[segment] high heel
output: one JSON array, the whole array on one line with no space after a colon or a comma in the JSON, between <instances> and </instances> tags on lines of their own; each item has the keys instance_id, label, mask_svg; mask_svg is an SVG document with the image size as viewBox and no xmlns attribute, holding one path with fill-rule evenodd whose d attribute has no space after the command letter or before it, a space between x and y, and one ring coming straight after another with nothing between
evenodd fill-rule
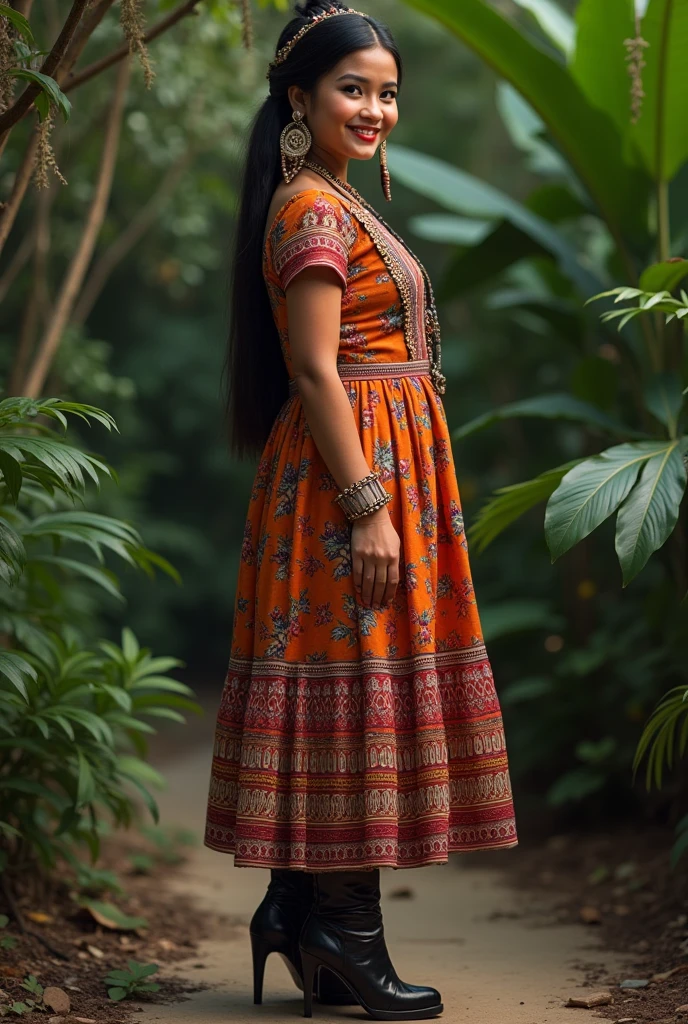
<instances>
[{"instance_id":1,"label":"high heel","mask_svg":"<svg viewBox=\"0 0 688 1024\"><path fill-rule=\"evenodd\" d=\"M410 985L400 980L391 962L385 941L380 905L379 870L368 871L333 871L314 875L314 906L303 927L299 942L304 983L304 1017L312 1017L312 986L316 976L324 969L337 976L341 983L346 985L364 1010L374 1019L397 1021L428 1019L436 1016L443 1011L440 993L432 987Z\"/></svg>"},{"instance_id":2,"label":"high heel","mask_svg":"<svg viewBox=\"0 0 688 1024\"><path fill-rule=\"evenodd\" d=\"M262 1003L265 964L269 954L274 952L280 954L297 988L303 990L302 965L298 941L300 930L311 909L313 897L313 883L311 875L301 871L272 869L271 878L265 897L253 915L249 928L252 952L254 993L254 1003L258 1005ZM316 997L322 1004L339 1005L349 1005L357 1003L349 989L329 971L319 971L317 977Z\"/></svg>"}]
</instances>

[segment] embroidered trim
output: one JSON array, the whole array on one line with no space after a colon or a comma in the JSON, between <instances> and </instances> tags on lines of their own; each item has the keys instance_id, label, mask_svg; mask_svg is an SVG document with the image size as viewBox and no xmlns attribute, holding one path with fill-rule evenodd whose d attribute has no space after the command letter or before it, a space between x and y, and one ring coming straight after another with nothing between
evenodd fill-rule
<instances>
[{"instance_id":1,"label":"embroidered trim","mask_svg":"<svg viewBox=\"0 0 688 1024\"><path fill-rule=\"evenodd\" d=\"M338 234L326 232L321 227L315 230L306 229L276 248L274 258L275 268L280 280L282 288L285 291L291 281L304 267L314 265L327 265L335 269L341 279L343 286L347 286L348 251Z\"/></svg>"},{"instance_id":2,"label":"embroidered trim","mask_svg":"<svg viewBox=\"0 0 688 1024\"><path fill-rule=\"evenodd\" d=\"M384 673L390 675L405 675L412 671L420 672L430 669L451 670L452 666L479 663L485 660L487 656L485 645L481 643L469 647L424 653L401 659L371 658L362 657L360 661L331 661L320 663L288 662L278 658L264 658L254 657L242 659L232 656L229 661L228 673L244 673L261 677L275 676L282 677L290 676L323 678L331 676L348 675L354 666L359 673Z\"/></svg>"},{"instance_id":3,"label":"embroidered trim","mask_svg":"<svg viewBox=\"0 0 688 1024\"><path fill-rule=\"evenodd\" d=\"M337 369L342 380L364 379L379 380L386 378L430 376L430 364L428 359L420 359L415 361L397 362L352 363L342 361L337 364ZM298 395L298 387L295 378L289 378L289 395Z\"/></svg>"},{"instance_id":4,"label":"embroidered trim","mask_svg":"<svg viewBox=\"0 0 688 1024\"><path fill-rule=\"evenodd\" d=\"M400 258L396 246L392 246L391 236L382 230L375 218L353 200L349 199L351 213L358 220L369 235L398 290L404 318L404 336L409 358L414 361L426 353L418 353L417 340L423 336L424 312L420 330L416 320L417 303L413 303L407 268Z\"/></svg>"}]
</instances>

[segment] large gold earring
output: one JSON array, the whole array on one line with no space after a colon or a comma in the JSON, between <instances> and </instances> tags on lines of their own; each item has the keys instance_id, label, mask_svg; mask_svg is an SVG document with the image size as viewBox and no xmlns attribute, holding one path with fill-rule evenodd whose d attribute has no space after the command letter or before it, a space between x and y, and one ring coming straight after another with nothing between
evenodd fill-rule
<instances>
[{"instance_id":1,"label":"large gold earring","mask_svg":"<svg viewBox=\"0 0 688 1024\"><path fill-rule=\"evenodd\" d=\"M382 189L386 200L391 202L391 180L387 162L386 140L383 140L379 148L380 169Z\"/></svg>"},{"instance_id":2,"label":"large gold earring","mask_svg":"<svg viewBox=\"0 0 688 1024\"><path fill-rule=\"evenodd\" d=\"M292 120L286 125L281 134L280 141L282 172L285 183L290 183L300 169L312 142L312 136L303 119L303 114L295 109L292 114Z\"/></svg>"}]
</instances>

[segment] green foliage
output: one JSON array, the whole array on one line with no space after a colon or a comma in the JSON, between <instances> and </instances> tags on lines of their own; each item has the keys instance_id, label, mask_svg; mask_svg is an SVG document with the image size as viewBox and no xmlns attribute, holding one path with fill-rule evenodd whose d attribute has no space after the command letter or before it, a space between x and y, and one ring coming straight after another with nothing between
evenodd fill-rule
<instances>
[{"instance_id":1,"label":"green foliage","mask_svg":"<svg viewBox=\"0 0 688 1024\"><path fill-rule=\"evenodd\" d=\"M108 995L111 1000L118 1001L142 994L160 991L161 986L156 983L146 982L145 979L156 973L159 968L156 964L139 963L133 960L127 960L128 970L111 970L104 981L108 989Z\"/></svg>"},{"instance_id":2,"label":"green foliage","mask_svg":"<svg viewBox=\"0 0 688 1024\"><path fill-rule=\"evenodd\" d=\"M646 725L638 745L633 763L634 776L644 756L647 755L646 772L646 788L650 789L653 782L659 789L662 784L664 762L671 768L674 760L676 742L678 756L684 756L688 742L688 687L680 686L672 689L661 700L653 711Z\"/></svg>"},{"instance_id":3,"label":"green foliage","mask_svg":"<svg viewBox=\"0 0 688 1024\"><path fill-rule=\"evenodd\" d=\"M13 866L17 859L52 869L60 858L69 862L82 880L86 871L75 851L84 845L95 862L100 848L100 823L108 814L116 825L129 826L137 809L133 795L141 796L156 821L159 813L149 787L163 785L162 777L146 762L146 735L156 732L149 719L185 720L182 711L197 711L190 688L165 673L181 665L179 659L153 656L126 626L122 630L120 646L106 639L88 642L68 620L69 602L63 598L85 579L118 596L116 575L104 566L105 552L148 572L155 563L174 575L174 570L142 545L135 529L112 518L81 511L61 511L60 501L82 499L88 477L98 483L101 474L111 475L104 462L71 446L45 424L45 418L66 425L66 414L114 428L112 417L92 407L48 399L40 402L10 398L0 403L0 524L15 540L0 550L0 624L10 650L0 651L0 869ZM60 553L69 546L84 548L98 559L100 567Z\"/></svg>"},{"instance_id":4,"label":"green foliage","mask_svg":"<svg viewBox=\"0 0 688 1024\"><path fill-rule=\"evenodd\" d=\"M628 620L645 622L647 643L662 648L664 684L685 679L685 650L666 596L673 587L673 601L685 595L685 501L688 436L685 432L687 293L681 286L688 274L688 261L670 253L688 238L687 211L679 200L688 163L688 135L683 114L686 68L681 53L688 20L686 6L650 0L641 24L642 83L634 81L639 117L632 117L628 56L636 32L633 0L579 0L574 25L557 3L521 0L504 15L484 0L410 0L411 5L438 19L505 80L498 86L498 108L513 143L544 182L520 203L441 161L404 149L390 153L394 175L419 194L438 203L449 215L468 214L492 220L492 230L474 235L432 213L415 222L420 234L457 246L439 293L448 301L479 285L494 285L484 307L521 329L517 338L532 346L535 333L549 340L559 365L570 365L571 393L516 394L510 402L474 416L452 435L460 440L508 419L524 423L517 436L522 452L534 434L526 428L527 420L547 420L570 462L518 484L498 488L468 531L480 551L537 504L546 500L545 537L553 562L569 551L568 571L590 559L592 534L616 517L614 547L625 587L644 570L639 599L627 607ZM547 794L552 805L593 797L608 785L612 762L627 751L621 743L599 761L589 758L593 747L574 748L579 763L560 775ZM672 689L648 723L635 752L636 764L648 754L648 773L660 786L662 764L671 767L672 738L685 686ZM550 692L548 678L535 671L514 694L514 704L525 703L531 694ZM640 721L653 692L649 678L634 712ZM620 442L597 453L599 433ZM603 303L600 317L592 319L588 305L595 299ZM665 621L649 611L655 603L664 607ZM544 201L550 189L557 189L557 203ZM599 743L616 737L612 724ZM581 606L576 613L587 623L590 617ZM583 543L586 550L574 560L573 551ZM552 43L565 57L552 55Z\"/></svg>"},{"instance_id":5,"label":"green foliage","mask_svg":"<svg viewBox=\"0 0 688 1024\"><path fill-rule=\"evenodd\" d=\"M546 53L483 0L466 0L458 5L452 0L409 0L412 6L434 17L452 31L502 77L512 84L540 116L604 217L617 230L631 231L636 237L644 233L642 214L646 201L648 183L642 174L623 163L619 134L607 113L591 103L567 67Z\"/></svg>"}]
</instances>

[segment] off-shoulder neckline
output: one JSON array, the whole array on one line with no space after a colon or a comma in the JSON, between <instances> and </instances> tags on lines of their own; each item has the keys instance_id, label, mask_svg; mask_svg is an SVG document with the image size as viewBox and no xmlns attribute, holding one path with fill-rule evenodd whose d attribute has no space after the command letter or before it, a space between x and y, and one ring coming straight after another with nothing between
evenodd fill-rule
<instances>
[{"instance_id":1,"label":"off-shoulder neckline","mask_svg":"<svg viewBox=\"0 0 688 1024\"><path fill-rule=\"evenodd\" d=\"M295 193L280 207L273 218L269 228L265 235L263 246L265 250L268 241L276 225L288 207L297 199L310 192L317 192L338 200L348 209L348 201L339 195L321 188L312 187L310 188L301 190Z\"/></svg>"}]
</instances>

